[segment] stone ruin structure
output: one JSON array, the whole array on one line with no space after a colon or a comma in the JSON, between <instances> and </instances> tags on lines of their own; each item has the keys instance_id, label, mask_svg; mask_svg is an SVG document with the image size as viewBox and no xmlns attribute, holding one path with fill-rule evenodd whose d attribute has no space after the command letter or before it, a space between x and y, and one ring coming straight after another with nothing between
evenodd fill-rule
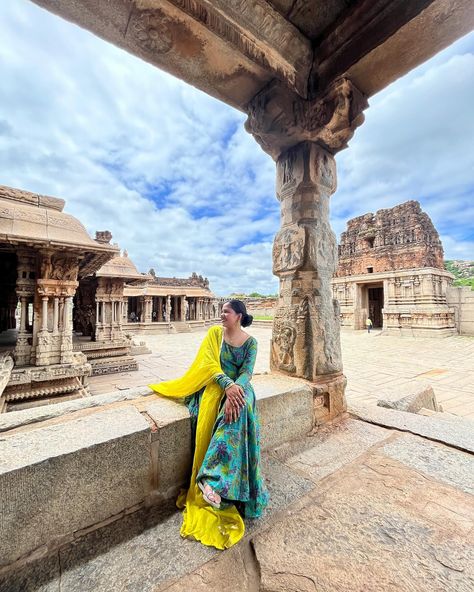
<instances>
[{"instance_id":1,"label":"stone ruin structure","mask_svg":"<svg viewBox=\"0 0 474 592\"><path fill-rule=\"evenodd\" d=\"M126 331L130 334L141 333L188 332L199 327L207 326L219 320L222 307L222 302L210 291L208 279L203 277L195 272L188 278L176 278L158 277L151 269L152 273L145 285L126 285L124 295L126 302Z\"/></svg>"},{"instance_id":2,"label":"stone ruin structure","mask_svg":"<svg viewBox=\"0 0 474 592\"><path fill-rule=\"evenodd\" d=\"M8 367L11 371L4 390L0 390L0 412L8 404L61 396L77 397L84 394L91 369L84 354L74 350L72 315L73 299L80 280L95 272L118 252L118 247L92 240L81 223L75 218L63 212L64 200L0 186L0 275L2 283L0 302L0 352L4 352L1 373L3 384ZM17 307L19 307L19 327L15 328ZM8 360L7 352L13 356L15 367Z\"/></svg>"},{"instance_id":3,"label":"stone ruin structure","mask_svg":"<svg viewBox=\"0 0 474 592\"><path fill-rule=\"evenodd\" d=\"M281 228L275 239L272 268L280 280L280 293L273 329L271 363L273 370L307 380L313 385L315 396L315 421L326 421L345 410L343 374L339 338L339 308L333 304L331 280L336 268L336 240L329 223L329 200L337 185L334 155L346 147L356 128L363 123L368 98L466 33L474 26L474 17L471 0L414 0L408 3L403 0L333 0L327 3L299 0L119 0L112 2L105 0L33 0L39 5L71 21L247 114L246 129L276 162L276 193L281 205Z\"/></svg>"},{"instance_id":4,"label":"stone ruin structure","mask_svg":"<svg viewBox=\"0 0 474 592\"><path fill-rule=\"evenodd\" d=\"M194 273L189 279L163 278L139 272L125 250L123 254L117 245L110 244L113 235L108 231L97 232L95 240L91 239L82 224L71 216L62 212L64 200L0 186L0 270L2 281L0 293L0 412L47 402L51 400L87 396L87 376L137 370L138 366L134 353L150 353L143 344L139 346L132 341L131 334L139 333L190 331L192 327L209 325L219 318L222 304L210 291L208 279Z\"/></svg>"},{"instance_id":5,"label":"stone ruin structure","mask_svg":"<svg viewBox=\"0 0 474 592\"><path fill-rule=\"evenodd\" d=\"M127 297L124 293L125 286L131 284L142 285L152 277L139 273L125 251L116 255L93 274L81 279L75 298L73 325L77 338L74 344L74 349L85 354L92 367L92 374L96 375L138 370L137 360L131 355L132 341L123 330L127 320ZM109 244L112 237L110 232L96 232L96 241L102 244Z\"/></svg>"},{"instance_id":6,"label":"stone ruin structure","mask_svg":"<svg viewBox=\"0 0 474 592\"><path fill-rule=\"evenodd\" d=\"M428 215L422 211L418 201L409 201L391 208L379 210L375 215L371 213L349 220L346 231L342 233L339 248L339 262L333 283L333 296L340 304L341 326L356 329L365 329L365 321L369 316L375 328L383 328L384 333L420 336L448 336L456 333L453 309L448 306L446 295L448 286L452 283L453 276L444 269L443 249L438 233Z\"/></svg>"}]
</instances>

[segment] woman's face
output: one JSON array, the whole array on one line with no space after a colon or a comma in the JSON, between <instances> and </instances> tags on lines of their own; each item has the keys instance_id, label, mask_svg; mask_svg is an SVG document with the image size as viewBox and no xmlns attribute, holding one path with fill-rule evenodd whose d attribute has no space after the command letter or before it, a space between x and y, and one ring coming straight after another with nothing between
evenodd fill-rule
<instances>
[{"instance_id":1,"label":"woman's face","mask_svg":"<svg viewBox=\"0 0 474 592\"><path fill-rule=\"evenodd\" d=\"M233 327L239 323L241 319L242 315L235 312L232 308L229 303L225 303L222 310L221 315L222 324L226 327Z\"/></svg>"}]
</instances>

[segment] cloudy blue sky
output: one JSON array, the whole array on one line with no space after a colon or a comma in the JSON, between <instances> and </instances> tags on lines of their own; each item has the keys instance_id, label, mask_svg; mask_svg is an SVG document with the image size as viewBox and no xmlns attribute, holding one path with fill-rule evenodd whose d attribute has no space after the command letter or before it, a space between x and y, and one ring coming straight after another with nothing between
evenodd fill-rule
<instances>
[{"instance_id":1,"label":"cloudy blue sky","mask_svg":"<svg viewBox=\"0 0 474 592\"><path fill-rule=\"evenodd\" d=\"M193 270L210 278L212 290L223 295L233 291L276 293L278 281L271 275L271 244L279 223L279 207L274 195L274 163L243 129L244 115L25 0L0 2L0 183L66 199L66 211L80 218L92 235L97 230L109 229L120 246L125 247L141 271L154 267L159 275L187 277ZM371 99L364 126L358 129L347 150L338 154L339 187L332 199L332 225L339 237L349 218L411 199L418 199L440 232L447 258L474 259L474 33L465 37Z\"/></svg>"}]
</instances>

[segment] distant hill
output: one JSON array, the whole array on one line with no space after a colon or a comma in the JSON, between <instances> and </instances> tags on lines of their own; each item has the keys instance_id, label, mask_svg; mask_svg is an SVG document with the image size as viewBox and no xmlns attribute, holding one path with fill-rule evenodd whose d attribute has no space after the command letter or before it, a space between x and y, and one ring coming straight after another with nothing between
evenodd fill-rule
<instances>
[{"instance_id":1,"label":"distant hill","mask_svg":"<svg viewBox=\"0 0 474 592\"><path fill-rule=\"evenodd\" d=\"M474 291L474 261L456 260L445 260L444 264L447 271L453 274L455 277L454 285L460 286L458 285L470 286Z\"/></svg>"}]
</instances>

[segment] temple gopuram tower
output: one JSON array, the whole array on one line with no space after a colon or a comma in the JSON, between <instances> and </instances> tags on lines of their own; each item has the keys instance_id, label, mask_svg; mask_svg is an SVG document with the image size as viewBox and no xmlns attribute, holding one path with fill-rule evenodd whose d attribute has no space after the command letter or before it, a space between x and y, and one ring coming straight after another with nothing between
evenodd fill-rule
<instances>
[{"instance_id":1,"label":"temple gopuram tower","mask_svg":"<svg viewBox=\"0 0 474 592\"><path fill-rule=\"evenodd\" d=\"M452 284L453 276L444 269L443 249L438 233L428 215L422 211L418 201L409 201L391 208L379 210L375 215L371 213L349 220L346 231L342 233L339 248L339 261L337 271L332 283L334 296L339 302L341 313L341 325L346 328L363 329L367 318L372 320L374 327L383 329L384 333L418 336L449 336L455 334L454 312L447 304L446 295L447 287Z\"/></svg>"}]
</instances>

